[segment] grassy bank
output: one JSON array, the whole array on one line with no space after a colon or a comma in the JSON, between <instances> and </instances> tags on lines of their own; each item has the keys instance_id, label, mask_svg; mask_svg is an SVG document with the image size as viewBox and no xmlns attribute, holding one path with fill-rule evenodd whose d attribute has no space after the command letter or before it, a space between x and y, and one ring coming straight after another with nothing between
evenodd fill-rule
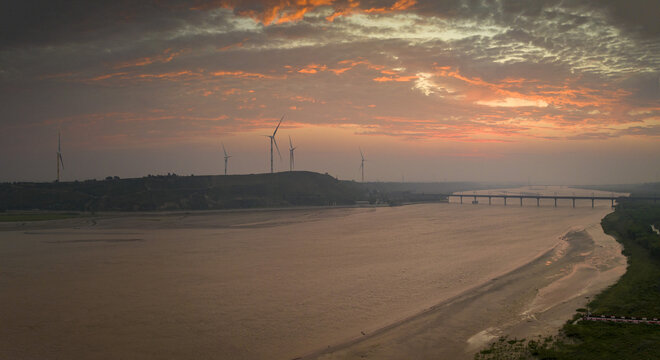
<instances>
[{"instance_id":1,"label":"grassy bank","mask_svg":"<svg viewBox=\"0 0 660 360\"><path fill-rule=\"evenodd\" d=\"M628 259L628 269L618 282L598 295L589 304L590 311L596 315L635 317L660 318L660 236L652 231L650 225L654 224L657 229L660 224L660 206L642 203L624 202L618 206L616 211L605 217L602 221L603 230L623 244L624 252ZM475 356L476 359L526 359L530 358L551 359L660 359L660 326L654 325L577 321L580 317L580 313L564 325L558 336L544 339L522 340L502 338Z\"/></svg>"}]
</instances>

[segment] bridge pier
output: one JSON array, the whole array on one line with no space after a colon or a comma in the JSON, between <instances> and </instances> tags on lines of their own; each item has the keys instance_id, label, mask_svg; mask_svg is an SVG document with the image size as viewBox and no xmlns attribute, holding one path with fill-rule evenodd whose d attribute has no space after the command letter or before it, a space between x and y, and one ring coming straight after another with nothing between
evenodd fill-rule
<instances>
[{"instance_id":1,"label":"bridge pier","mask_svg":"<svg viewBox=\"0 0 660 360\"><path fill-rule=\"evenodd\" d=\"M504 201L504 206L508 205L507 204L507 197L505 196L503 197Z\"/></svg>"},{"instance_id":2,"label":"bridge pier","mask_svg":"<svg viewBox=\"0 0 660 360\"><path fill-rule=\"evenodd\" d=\"M592 197L591 201L592 199L592 208L594 208L594 198Z\"/></svg>"},{"instance_id":3,"label":"bridge pier","mask_svg":"<svg viewBox=\"0 0 660 360\"><path fill-rule=\"evenodd\" d=\"M540 207L540 199L541 198L537 197L537 207Z\"/></svg>"},{"instance_id":4,"label":"bridge pier","mask_svg":"<svg viewBox=\"0 0 660 360\"><path fill-rule=\"evenodd\" d=\"M521 195L520 200L520 205L522 208L523 204L523 198Z\"/></svg>"},{"instance_id":5,"label":"bridge pier","mask_svg":"<svg viewBox=\"0 0 660 360\"><path fill-rule=\"evenodd\" d=\"M464 203L463 202L463 196L461 195L459 195L460 199L460 204Z\"/></svg>"},{"instance_id":6,"label":"bridge pier","mask_svg":"<svg viewBox=\"0 0 660 360\"><path fill-rule=\"evenodd\" d=\"M572 198L572 207L575 208L575 198Z\"/></svg>"},{"instance_id":7,"label":"bridge pier","mask_svg":"<svg viewBox=\"0 0 660 360\"><path fill-rule=\"evenodd\" d=\"M554 200L554 206L556 209L557 205L557 197L555 197Z\"/></svg>"},{"instance_id":8,"label":"bridge pier","mask_svg":"<svg viewBox=\"0 0 660 360\"><path fill-rule=\"evenodd\" d=\"M475 194L474 198L473 205L477 204L477 197Z\"/></svg>"},{"instance_id":9,"label":"bridge pier","mask_svg":"<svg viewBox=\"0 0 660 360\"><path fill-rule=\"evenodd\" d=\"M614 208L614 198L612 198L611 201L611 208Z\"/></svg>"},{"instance_id":10,"label":"bridge pier","mask_svg":"<svg viewBox=\"0 0 660 360\"><path fill-rule=\"evenodd\" d=\"M492 200L491 196L488 196L489 203L487 204L491 205L491 198Z\"/></svg>"}]
</instances>

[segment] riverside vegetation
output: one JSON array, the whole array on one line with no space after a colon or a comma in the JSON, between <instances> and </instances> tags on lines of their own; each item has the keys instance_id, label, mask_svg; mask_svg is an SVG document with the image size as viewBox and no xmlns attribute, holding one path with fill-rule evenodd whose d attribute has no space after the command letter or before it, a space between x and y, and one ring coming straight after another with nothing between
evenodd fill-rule
<instances>
[{"instance_id":1,"label":"riverside vegetation","mask_svg":"<svg viewBox=\"0 0 660 360\"><path fill-rule=\"evenodd\" d=\"M347 181L340 181L328 175L309 172L282 172L284 173L222 176L178 176L173 174L126 179L115 177L109 177L104 180L93 180L52 183L8 183L0 184L0 210L31 210L68 211L123 211L196 210L325 205L334 204L341 205L352 204L359 200L370 200L370 193L358 183Z\"/></svg>"},{"instance_id":2,"label":"riverside vegetation","mask_svg":"<svg viewBox=\"0 0 660 360\"><path fill-rule=\"evenodd\" d=\"M300 206L348 205L364 202L394 205L410 203L447 201L445 194L458 191L486 188L487 184L464 182L420 183L362 183L339 180L329 175L304 171L295 171L270 174L186 176L173 174L124 179L109 176L104 180L93 180L62 182L26 182L0 183L0 212L9 210L18 211L34 210L49 211L77 211L84 212L107 211L160 211L237 209Z\"/></svg>"},{"instance_id":3,"label":"riverside vegetation","mask_svg":"<svg viewBox=\"0 0 660 360\"><path fill-rule=\"evenodd\" d=\"M660 236L651 230L651 225L660 228L660 205L622 200L614 212L606 216L602 221L602 227L606 233L616 238L624 247L623 253L628 259L628 269L618 282L598 295L588 305L592 314L621 317L652 318L660 318ZM545 338L521 339L511 339L503 337L475 355L476 359L660 359L660 325L581 321L581 317L586 313L586 309L577 309L578 313L563 326L558 335Z\"/></svg>"}]
</instances>

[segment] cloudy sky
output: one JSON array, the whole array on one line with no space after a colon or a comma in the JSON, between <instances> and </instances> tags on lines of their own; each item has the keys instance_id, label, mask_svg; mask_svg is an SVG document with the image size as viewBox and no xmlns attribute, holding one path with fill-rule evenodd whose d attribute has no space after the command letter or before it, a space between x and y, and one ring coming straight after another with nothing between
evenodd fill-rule
<instances>
[{"instance_id":1,"label":"cloudy sky","mask_svg":"<svg viewBox=\"0 0 660 360\"><path fill-rule=\"evenodd\" d=\"M409 181L477 180L543 183L624 183L660 180L660 3L656 1L619 1L401 0L397 1L327 0L232 0L70 1L7 1L0 5L0 181L50 181L56 177L57 132L62 133L63 180L102 178L106 176L138 177L150 174L219 174L223 172L222 141L230 154L229 174L269 172L268 138L282 114L286 114L277 138L283 158L275 157L276 171L288 170L289 135L294 142L297 169L325 172L343 179L359 179L360 146L364 152L366 180Z\"/></svg>"}]
</instances>

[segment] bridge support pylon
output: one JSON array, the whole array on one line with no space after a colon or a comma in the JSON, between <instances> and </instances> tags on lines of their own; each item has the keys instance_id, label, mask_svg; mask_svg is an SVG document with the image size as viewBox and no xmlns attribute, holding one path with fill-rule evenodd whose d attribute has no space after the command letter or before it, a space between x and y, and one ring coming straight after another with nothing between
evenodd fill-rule
<instances>
[{"instance_id":1,"label":"bridge support pylon","mask_svg":"<svg viewBox=\"0 0 660 360\"><path fill-rule=\"evenodd\" d=\"M491 196L488 197L489 203L490 206L491 204Z\"/></svg>"},{"instance_id":2,"label":"bridge support pylon","mask_svg":"<svg viewBox=\"0 0 660 360\"><path fill-rule=\"evenodd\" d=\"M537 197L537 207L540 207L540 199L541 198Z\"/></svg>"},{"instance_id":3,"label":"bridge support pylon","mask_svg":"<svg viewBox=\"0 0 660 360\"><path fill-rule=\"evenodd\" d=\"M554 200L554 206L556 209L557 205L557 197L555 197Z\"/></svg>"},{"instance_id":4,"label":"bridge support pylon","mask_svg":"<svg viewBox=\"0 0 660 360\"><path fill-rule=\"evenodd\" d=\"M507 204L507 198L505 195L503 198L504 202L504 206L508 205Z\"/></svg>"},{"instance_id":5,"label":"bridge support pylon","mask_svg":"<svg viewBox=\"0 0 660 360\"><path fill-rule=\"evenodd\" d=\"M523 204L523 198L521 195L520 200L520 205L522 208Z\"/></svg>"},{"instance_id":6,"label":"bridge support pylon","mask_svg":"<svg viewBox=\"0 0 660 360\"><path fill-rule=\"evenodd\" d=\"M594 198L592 197L591 201L592 199L592 208L594 208Z\"/></svg>"},{"instance_id":7,"label":"bridge support pylon","mask_svg":"<svg viewBox=\"0 0 660 360\"><path fill-rule=\"evenodd\" d=\"M572 198L572 207L575 208L575 198Z\"/></svg>"}]
</instances>

